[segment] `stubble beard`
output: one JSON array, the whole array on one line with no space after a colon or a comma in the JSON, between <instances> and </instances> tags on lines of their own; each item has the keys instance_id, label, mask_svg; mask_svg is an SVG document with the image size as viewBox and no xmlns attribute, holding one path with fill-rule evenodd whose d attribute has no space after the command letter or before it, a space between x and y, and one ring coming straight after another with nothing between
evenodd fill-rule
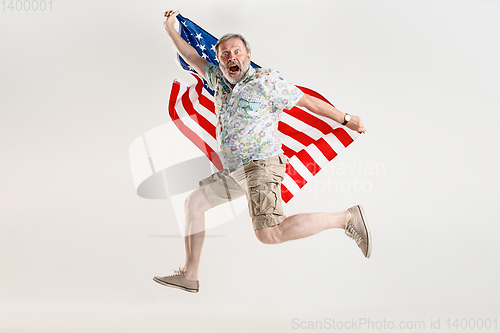
<instances>
[{"instance_id":1,"label":"stubble beard","mask_svg":"<svg viewBox=\"0 0 500 333\"><path fill-rule=\"evenodd\" d=\"M250 66L250 61L248 57L246 59L241 65L237 62L230 62L225 66L221 64L220 68L224 76L230 84L235 85L243 79L248 71ZM234 65L238 65L240 69L239 75L236 77L231 76L229 73L229 68Z\"/></svg>"}]
</instances>

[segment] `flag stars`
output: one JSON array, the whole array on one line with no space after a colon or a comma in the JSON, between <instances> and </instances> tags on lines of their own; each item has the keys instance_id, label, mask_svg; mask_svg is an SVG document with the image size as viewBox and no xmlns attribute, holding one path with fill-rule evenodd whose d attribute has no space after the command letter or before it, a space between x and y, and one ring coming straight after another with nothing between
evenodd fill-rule
<instances>
[{"instance_id":1,"label":"flag stars","mask_svg":"<svg viewBox=\"0 0 500 333\"><path fill-rule=\"evenodd\" d=\"M205 53L201 53L203 54L201 55L203 59L207 59L208 57Z\"/></svg>"},{"instance_id":2,"label":"flag stars","mask_svg":"<svg viewBox=\"0 0 500 333\"><path fill-rule=\"evenodd\" d=\"M203 38L201 35L201 33L198 33L196 36L197 39L199 40Z\"/></svg>"},{"instance_id":3,"label":"flag stars","mask_svg":"<svg viewBox=\"0 0 500 333\"><path fill-rule=\"evenodd\" d=\"M212 45L210 49L211 50L214 52L215 52L215 45Z\"/></svg>"},{"instance_id":4,"label":"flag stars","mask_svg":"<svg viewBox=\"0 0 500 333\"><path fill-rule=\"evenodd\" d=\"M200 51L204 51L206 49L205 45L201 44L200 43L199 48L202 50Z\"/></svg>"}]
</instances>

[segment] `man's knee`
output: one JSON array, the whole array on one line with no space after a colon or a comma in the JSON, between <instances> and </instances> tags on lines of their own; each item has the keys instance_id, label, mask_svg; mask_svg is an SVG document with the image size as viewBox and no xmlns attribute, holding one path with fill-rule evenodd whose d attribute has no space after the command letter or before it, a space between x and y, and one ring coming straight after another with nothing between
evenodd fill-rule
<instances>
[{"instance_id":1,"label":"man's knee","mask_svg":"<svg viewBox=\"0 0 500 333\"><path fill-rule=\"evenodd\" d=\"M278 226L273 226L275 227L271 227L260 229L255 230L256 237L257 237L259 241L265 244L277 244L282 242L280 238L280 235Z\"/></svg>"},{"instance_id":2,"label":"man's knee","mask_svg":"<svg viewBox=\"0 0 500 333\"><path fill-rule=\"evenodd\" d=\"M192 210L201 211L207 211L211 207L206 193L204 189L200 187L194 191L186 198L185 203L185 210L188 211Z\"/></svg>"}]
</instances>

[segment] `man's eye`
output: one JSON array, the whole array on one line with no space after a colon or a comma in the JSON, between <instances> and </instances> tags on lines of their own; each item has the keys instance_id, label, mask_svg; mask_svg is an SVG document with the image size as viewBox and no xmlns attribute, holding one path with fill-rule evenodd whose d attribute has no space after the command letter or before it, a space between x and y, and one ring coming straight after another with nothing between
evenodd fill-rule
<instances>
[{"instance_id":1,"label":"man's eye","mask_svg":"<svg viewBox=\"0 0 500 333\"><path fill-rule=\"evenodd\" d=\"M234 52L237 54L241 52L238 50Z\"/></svg>"}]
</instances>

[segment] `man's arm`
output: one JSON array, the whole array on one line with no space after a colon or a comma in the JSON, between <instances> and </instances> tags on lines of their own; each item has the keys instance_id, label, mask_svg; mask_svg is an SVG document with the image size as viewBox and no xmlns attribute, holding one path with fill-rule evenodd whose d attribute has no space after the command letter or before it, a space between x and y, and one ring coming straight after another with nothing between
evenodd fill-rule
<instances>
[{"instance_id":1,"label":"man's arm","mask_svg":"<svg viewBox=\"0 0 500 333\"><path fill-rule=\"evenodd\" d=\"M163 25L174 46L177 50L177 51L186 62L201 76L205 79L205 68L207 61L200 56L195 49L186 42L177 32L174 28L174 24L176 20L176 17L179 13L179 11L168 10L164 15L166 19Z\"/></svg>"},{"instance_id":2,"label":"man's arm","mask_svg":"<svg viewBox=\"0 0 500 333\"><path fill-rule=\"evenodd\" d=\"M344 122L345 113L340 111L331 105L315 97L305 94L304 94L297 104L297 106L304 107L314 113L320 115L325 116L341 124ZM349 121L346 125L349 129L359 132L364 133L366 130L363 125L360 118L354 115L350 115L351 119Z\"/></svg>"}]
</instances>

